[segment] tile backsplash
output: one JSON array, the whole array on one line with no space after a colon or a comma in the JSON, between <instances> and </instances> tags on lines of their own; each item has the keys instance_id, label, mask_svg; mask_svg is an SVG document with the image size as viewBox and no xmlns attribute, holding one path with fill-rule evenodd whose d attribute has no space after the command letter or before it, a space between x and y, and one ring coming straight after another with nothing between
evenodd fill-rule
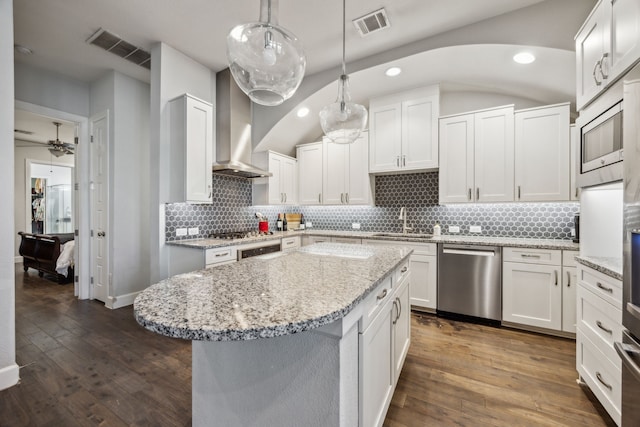
<instances>
[{"instance_id":1,"label":"tile backsplash","mask_svg":"<svg viewBox=\"0 0 640 427\"><path fill-rule=\"evenodd\" d=\"M407 207L407 224L418 232L431 233L436 222L441 224L443 234L449 234L448 226L460 226L460 234L469 234L469 226L481 225L481 235L488 236L571 239L574 213L579 210L579 202L553 203L510 203L438 205L438 172L402 174L375 177L376 206L252 206L251 180L217 175L213 176L213 204L200 205L181 203L167 204L165 209L166 221L165 235L167 241L191 238L195 236L176 237L176 228L199 227L201 238L217 232L257 229L257 220L253 213L260 212L269 218L270 225L274 230L277 213L302 213L308 221L312 221L313 229L350 230L354 222L361 223L361 231L401 232L403 222L398 219L400 207Z\"/></svg>"}]
</instances>

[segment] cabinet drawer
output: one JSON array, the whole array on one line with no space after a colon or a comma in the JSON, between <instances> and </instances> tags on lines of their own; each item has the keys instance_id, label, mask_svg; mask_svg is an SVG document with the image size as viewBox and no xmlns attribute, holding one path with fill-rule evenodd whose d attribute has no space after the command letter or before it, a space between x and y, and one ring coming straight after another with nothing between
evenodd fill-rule
<instances>
[{"instance_id":1,"label":"cabinet drawer","mask_svg":"<svg viewBox=\"0 0 640 427\"><path fill-rule=\"evenodd\" d=\"M205 257L205 263L207 267L218 265L224 263L233 262L237 260L237 253L236 248L228 247L223 248L206 249Z\"/></svg>"},{"instance_id":2,"label":"cabinet drawer","mask_svg":"<svg viewBox=\"0 0 640 427\"><path fill-rule=\"evenodd\" d=\"M579 333L577 336L577 368L580 375L607 411L618 425L620 425L621 415L620 409L621 403L621 373L587 337Z\"/></svg>"},{"instance_id":3,"label":"cabinet drawer","mask_svg":"<svg viewBox=\"0 0 640 427\"><path fill-rule=\"evenodd\" d=\"M398 267L394 273L393 283L392 285L394 290L399 287L410 274L409 260L407 260L399 267Z\"/></svg>"},{"instance_id":4,"label":"cabinet drawer","mask_svg":"<svg viewBox=\"0 0 640 427\"><path fill-rule=\"evenodd\" d=\"M577 292L577 300L578 308L577 312L578 326L580 333L586 335L594 345L598 347L601 352L606 355L613 364L619 369L621 369L621 361L613 346L614 341L622 342L622 314L621 310L616 308L583 286L579 286Z\"/></svg>"},{"instance_id":5,"label":"cabinet drawer","mask_svg":"<svg viewBox=\"0 0 640 427\"><path fill-rule=\"evenodd\" d=\"M574 258L579 255L579 251L567 250L563 250L562 253L562 265L568 267L575 267L577 266L577 262Z\"/></svg>"},{"instance_id":6,"label":"cabinet drawer","mask_svg":"<svg viewBox=\"0 0 640 427\"><path fill-rule=\"evenodd\" d=\"M300 247L300 237L298 236L293 236L291 237L282 238L281 240L281 244L282 250L294 249Z\"/></svg>"},{"instance_id":7,"label":"cabinet drawer","mask_svg":"<svg viewBox=\"0 0 640 427\"><path fill-rule=\"evenodd\" d=\"M308 235L304 235L306 236L302 236L302 244L303 246L310 245L318 243L330 242L331 238L330 237L322 236Z\"/></svg>"},{"instance_id":8,"label":"cabinet drawer","mask_svg":"<svg viewBox=\"0 0 640 427\"><path fill-rule=\"evenodd\" d=\"M337 243L358 244L362 244L362 239L358 238L340 237L335 237L331 238L331 242Z\"/></svg>"},{"instance_id":9,"label":"cabinet drawer","mask_svg":"<svg viewBox=\"0 0 640 427\"><path fill-rule=\"evenodd\" d=\"M622 310L622 285L621 281L610 277L590 268L580 265L578 268L578 282L588 288L618 309Z\"/></svg>"},{"instance_id":10,"label":"cabinet drawer","mask_svg":"<svg viewBox=\"0 0 640 427\"><path fill-rule=\"evenodd\" d=\"M560 250L535 249L531 248L515 248L505 247L503 250L503 261L505 261L550 265L561 265L562 258L562 254Z\"/></svg>"},{"instance_id":11,"label":"cabinet drawer","mask_svg":"<svg viewBox=\"0 0 640 427\"><path fill-rule=\"evenodd\" d=\"M383 280L383 282L379 284L373 292L368 295L363 303L363 316L360 324L359 331L362 332L366 329L384 305L392 299L393 292L392 285L392 277L395 273Z\"/></svg>"}]
</instances>

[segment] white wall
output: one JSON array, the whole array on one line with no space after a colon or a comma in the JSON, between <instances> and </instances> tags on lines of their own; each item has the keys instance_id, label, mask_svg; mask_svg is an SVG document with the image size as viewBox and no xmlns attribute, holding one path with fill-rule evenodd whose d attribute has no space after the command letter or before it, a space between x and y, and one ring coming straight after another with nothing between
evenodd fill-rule
<instances>
[{"instance_id":1,"label":"white wall","mask_svg":"<svg viewBox=\"0 0 640 427\"><path fill-rule=\"evenodd\" d=\"M150 168L149 206L150 218L149 227L151 271L151 284L168 276L168 251L164 244L164 204L169 198L169 183L171 166L170 149L168 101L183 94L187 93L213 104L215 113L215 73L182 53L163 43L158 43L152 46L151 89L151 125Z\"/></svg>"},{"instance_id":2,"label":"white wall","mask_svg":"<svg viewBox=\"0 0 640 427\"><path fill-rule=\"evenodd\" d=\"M0 221L0 390L7 388L17 383L19 379L19 369L16 363L15 344L15 274L13 258L13 251L14 241L13 237L14 229L13 197L14 193L14 141L13 137L14 121L14 81L13 58L13 7L12 0L0 0L0 68L0 149L2 153L0 157L0 194L8 200L8 204L3 213L3 221Z\"/></svg>"},{"instance_id":3,"label":"white wall","mask_svg":"<svg viewBox=\"0 0 640 427\"><path fill-rule=\"evenodd\" d=\"M16 234L20 231L32 232L26 221L27 216L26 207L26 198L30 193L30 189L26 187L26 172L25 167L27 159L44 162L48 164L51 160L49 151L45 148L35 147L16 147L14 157L14 192L14 207L13 211L15 215L14 222L15 226L14 231L14 257L21 262L18 252L20 241L20 237ZM59 158L54 158L54 164L64 164L74 167L74 157L66 155Z\"/></svg>"}]
</instances>

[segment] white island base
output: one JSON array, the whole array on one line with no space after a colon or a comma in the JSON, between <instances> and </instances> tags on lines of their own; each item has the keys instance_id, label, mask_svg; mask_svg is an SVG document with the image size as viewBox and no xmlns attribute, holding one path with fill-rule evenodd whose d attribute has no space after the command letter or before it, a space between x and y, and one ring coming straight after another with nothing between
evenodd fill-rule
<instances>
[{"instance_id":1,"label":"white island base","mask_svg":"<svg viewBox=\"0 0 640 427\"><path fill-rule=\"evenodd\" d=\"M358 319L363 315L357 307L346 317L314 330L274 338L243 341L215 342L205 341L193 341L192 406L194 427L215 426L272 426L277 427L296 426L337 426L352 427L358 425Z\"/></svg>"}]
</instances>

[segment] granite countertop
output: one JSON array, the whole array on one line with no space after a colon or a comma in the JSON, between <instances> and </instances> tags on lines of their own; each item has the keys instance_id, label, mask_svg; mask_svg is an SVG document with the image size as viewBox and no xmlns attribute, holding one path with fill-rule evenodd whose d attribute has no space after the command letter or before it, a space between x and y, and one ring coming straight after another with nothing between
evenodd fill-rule
<instances>
[{"instance_id":1,"label":"granite countertop","mask_svg":"<svg viewBox=\"0 0 640 427\"><path fill-rule=\"evenodd\" d=\"M607 257L581 256L577 256L575 260L581 264L596 270L608 276L619 280L623 280L623 262L621 258Z\"/></svg>"},{"instance_id":2,"label":"granite countertop","mask_svg":"<svg viewBox=\"0 0 640 427\"><path fill-rule=\"evenodd\" d=\"M331 243L320 243L289 252L281 252L247 259L236 263L174 276L151 286L137 296L134 302L134 315L139 324L158 334L191 340L234 341L276 337L314 329L344 317L403 262L408 258L412 251L401 247L378 247Z\"/></svg>"},{"instance_id":3,"label":"granite countertop","mask_svg":"<svg viewBox=\"0 0 640 427\"><path fill-rule=\"evenodd\" d=\"M166 242L170 245L190 247L200 249L205 249L246 244L267 240L280 239L286 237L307 235L333 237L347 237L363 239L395 241L400 242L429 243L448 243L467 244L548 249L579 250L579 244L569 240L502 237L474 236L446 235L435 237L429 234L412 234L404 235L399 233L326 230L319 230L275 232L271 235L260 236L244 239L225 240L217 239L197 239Z\"/></svg>"}]
</instances>

